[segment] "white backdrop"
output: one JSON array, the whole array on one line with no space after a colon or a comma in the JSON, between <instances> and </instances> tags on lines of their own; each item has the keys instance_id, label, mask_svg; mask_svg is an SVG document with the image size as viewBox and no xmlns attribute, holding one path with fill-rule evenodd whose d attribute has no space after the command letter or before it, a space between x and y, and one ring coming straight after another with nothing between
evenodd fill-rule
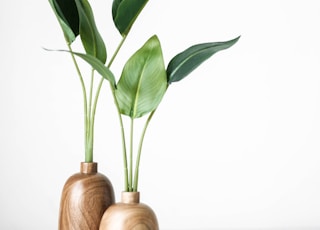
<instances>
[{"instance_id":1,"label":"white backdrop","mask_svg":"<svg viewBox=\"0 0 320 230\"><path fill-rule=\"evenodd\" d=\"M112 69L118 76L125 60L151 36L157 34L161 42L166 63L176 54L195 43L229 40L241 34L239 42L233 47L214 56L182 82L172 85L163 100L149 127L143 150L139 188L143 202L152 207L156 213L162 230L215 229L320 229L320 29L320 1L257 1L169 0L155 1L151 0L136 23ZM60 194L64 183L69 176L79 171L80 162L84 160L83 146L82 93L75 69L68 54L44 51L42 47L57 49L66 48L61 30L47 1L0 1L0 48L1 52L0 85L0 153L1 159L0 176L0 229L11 230L17 229L46 230L57 229ZM98 106L94 161L99 162L99 171L105 174L112 180L118 201L123 188L122 161L118 123L111 96L105 83ZM92 0L91 4L96 12L96 20L111 56L120 38L112 23L110 11L112 1Z\"/></svg>"}]
</instances>

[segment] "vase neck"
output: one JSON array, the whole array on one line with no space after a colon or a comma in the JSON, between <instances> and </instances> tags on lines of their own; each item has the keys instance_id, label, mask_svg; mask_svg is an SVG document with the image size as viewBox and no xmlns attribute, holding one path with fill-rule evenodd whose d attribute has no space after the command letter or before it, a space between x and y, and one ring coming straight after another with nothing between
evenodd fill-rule
<instances>
[{"instance_id":1,"label":"vase neck","mask_svg":"<svg viewBox=\"0 0 320 230\"><path fill-rule=\"evenodd\" d=\"M98 166L96 162L81 162L80 171L81 173L90 174L97 173Z\"/></svg>"},{"instance_id":2,"label":"vase neck","mask_svg":"<svg viewBox=\"0 0 320 230\"><path fill-rule=\"evenodd\" d=\"M123 203L131 204L135 203L139 203L140 201L140 193L138 192L122 192L121 197L122 204Z\"/></svg>"}]
</instances>

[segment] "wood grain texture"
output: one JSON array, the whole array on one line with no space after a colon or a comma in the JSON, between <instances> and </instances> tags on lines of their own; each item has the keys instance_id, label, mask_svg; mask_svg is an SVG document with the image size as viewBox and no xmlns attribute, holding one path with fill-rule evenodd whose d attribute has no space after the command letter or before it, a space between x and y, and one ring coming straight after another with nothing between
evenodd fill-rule
<instances>
[{"instance_id":1,"label":"wood grain texture","mask_svg":"<svg viewBox=\"0 0 320 230\"><path fill-rule=\"evenodd\" d=\"M99 230L159 230L158 222L155 214L152 209L148 206L140 202L139 192L123 192L121 202L113 205L108 208L104 214L102 218Z\"/></svg>"},{"instance_id":2,"label":"wood grain texture","mask_svg":"<svg viewBox=\"0 0 320 230\"><path fill-rule=\"evenodd\" d=\"M106 209L115 202L114 191L111 183L107 177L97 172L97 163L86 163L82 162L81 165L80 172L73 175L66 181L62 193L60 205L59 226L59 230L98 230L101 218Z\"/></svg>"}]
</instances>

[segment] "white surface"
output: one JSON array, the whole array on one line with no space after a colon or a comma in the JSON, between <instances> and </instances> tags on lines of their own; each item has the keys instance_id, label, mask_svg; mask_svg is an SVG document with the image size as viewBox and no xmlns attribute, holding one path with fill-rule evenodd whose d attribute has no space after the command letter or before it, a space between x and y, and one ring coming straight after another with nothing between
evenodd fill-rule
<instances>
[{"instance_id":1,"label":"white surface","mask_svg":"<svg viewBox=\"0 0 320 230\"><path fill-rule=\"evenodd\" d=\"M162 45L166 63L177 53L195 43L227 40L242 34L240 42L230 49L217 54L185 80L170 87L149 128L145 141L141 165L140 189L143 202L151 206L157 214L161 229L310 229L320 229L320 57L320 7L318 1L204 1L163 0L149 2L134 28L112 69L119 75L123 62L153 34L158 34ZM82 96L79 82L69 56L63 53L45 52L42 47L57 49L66 48L61 31L47 1L30 2L26 1L1 1L0 6L1 49L0 88L0 152L2 165L0 169L0 229L57 230L60 193L65 180L72 174L78 172L80 162L84 160L83 147ZM113 182L118 199L123 187L121 148L117 119L108 88L104 85L96 118L96 138L94 159L98 162L100 171L107 175ZM110 57L120 39L112 24L110 13L111 1L91 1L94 9L98 10L96 20L106 42Z\"/></svg>"}]
</instances>

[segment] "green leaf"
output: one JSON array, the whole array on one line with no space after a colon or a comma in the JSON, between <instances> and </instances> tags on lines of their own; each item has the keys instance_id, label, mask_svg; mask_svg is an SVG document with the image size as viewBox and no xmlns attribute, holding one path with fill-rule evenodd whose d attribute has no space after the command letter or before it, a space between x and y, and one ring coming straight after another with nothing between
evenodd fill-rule
<instances>
[{"instance_id":1,"label":"green leaf","mask_svg":"<svg viewBox=\"0 0 320 230\"><path fill-rule=\"evenodd\" d=\"M191 47L180 53L173 58L169 63L167 68L168 84L182 80L184 78L201 64L210 57L217 52L228 48L235 44L239 40L240 36L235 39L223 42L217 42L198 44Z\"/></svg>"},{"instance_id":2,"label":"green leaf","mask_svg":"<svg viewBox=\"0 0 320 230\"><path fill-rule=\"evenodd\" d=\"M71 52L85 61L92 66L92 68L96 70L101 76L110 82L114 89L115 89L116 85L115 84L115 78L113 74L109 69L109 68L102 63L101 60L100 60L95 57L88 54L84 54L75 52ZM69 52L68 50L67 52Z\"/></svg>"},{"instance_id":3,"label":"green leaf","mask_svg":"<svg viewBox=\"0 0 320 230\"><path fill-rule=\"evenodd\" d=\"M116 88L115 79L114 75L113 74L108 67L103 64L100 60L93 56L92 55L75 52L73 52L66 50L53 50L44 48L45 50L50 51L55 51L71 53L79 57L89 64L95 70L104 78L110 82L114 90Z\"/></svg>"},{"instance_id":4,"label":"green leaf","mask_svg":"<svg viewBox=\"0 0 320 230\"><path fill-rule=\"evenodd\" d=\"M138 118L156 109L166 91L167 87L166 73L163 59L162 50L158 38L154 35L132 56L130 58L125 65L119 81L117 85L116 95L119 105L121 113L132 118Z\"/></svg>"},{"instance_id":5,"label":"green leaf","mask_svg":"<svg viewBox=\"0 0 320 230\"><path fill-rule=\"evenodd\" d=\"M90 5L88 1L86 0L74 0L76 1L76 5L78 9L80 21L79 30L82 43L85 49L87 54L91 55L97 58L102 62L105 63L106 61L107 56L106 49L105 45L101 36L99 33L95 23L94 16Z\"/></svg>"},{"instance_id":6,"label":"green leaf","mask_svg":"<svg viewBox=\"0 0 320 230\"><path fill-rule=\"evenodd\" d=\"M114 23L116 27L122 36L124 36L128 34L130 30L136 19L146 4L147 4L148 0L114 0L112 6L112 14Z\"/></svg>"},{"instance_id":7,"label":"green leaf","mask_svg":"<svg viewBox=\"0 0 320 230\"><path fill-rule=\"evenodd\" d=\"M56 16L63 31L66 40L68 44L71 44L79 34L79 17L77 8L74 0L49 0L49 2Z\"/></svg>"}]
</instances>

